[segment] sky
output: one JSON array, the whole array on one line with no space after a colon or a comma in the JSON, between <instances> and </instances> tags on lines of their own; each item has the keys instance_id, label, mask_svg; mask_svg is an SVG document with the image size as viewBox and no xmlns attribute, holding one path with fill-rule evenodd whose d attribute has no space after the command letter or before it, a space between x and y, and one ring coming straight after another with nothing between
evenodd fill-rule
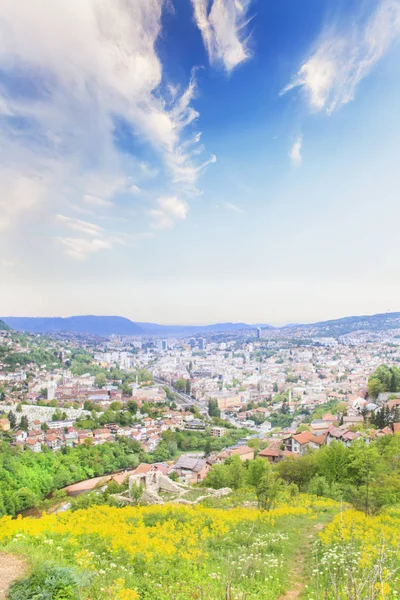
<instances>
[{"instance_id":1,"label":"sky","mask_svg":"<svg viewBox=\"0 0 400 600\"><path fill-rule=\"evenodd\" d=\"M140 321L183 324L229 321L280 324L400 310L400 233L400 0L84 0L0 0L0 314L4 316L67 316L77 314L114 314Z\"/></svg>"}]
</instances>

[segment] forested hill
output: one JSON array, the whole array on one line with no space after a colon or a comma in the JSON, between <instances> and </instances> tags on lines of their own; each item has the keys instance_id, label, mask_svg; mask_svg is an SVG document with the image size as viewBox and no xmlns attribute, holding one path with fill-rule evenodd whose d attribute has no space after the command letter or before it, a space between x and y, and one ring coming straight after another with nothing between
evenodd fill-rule
<instances>
[{"instance_id":1,"label":"forested hill","mask_svg":"<svg viewBox=\"0 0 400 600\"><path fill-rule=\"evenodd\" d=\"M351 333L357 331L380 331L400 328L400 312L392 312L372 315L354 316L331 320L318 322L306 325L296 325L290 326L290 329L296 330L301 329L307 332L311 335L328 336L334 337Z\"/></svg>"}]
</instances>

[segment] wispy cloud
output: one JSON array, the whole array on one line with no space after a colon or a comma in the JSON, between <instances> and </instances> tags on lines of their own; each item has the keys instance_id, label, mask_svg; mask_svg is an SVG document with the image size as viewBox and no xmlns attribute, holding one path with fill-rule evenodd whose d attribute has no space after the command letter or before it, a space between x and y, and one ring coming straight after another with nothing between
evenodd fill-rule
<instances>
[{"instance_id":1,"label":"wispy cloud","mask_svg":"<svg viewBox=\"0 0 400 600\"><path fill-rule=\"evenodd\" d=\"M88 194L83 195L83 201L88 204L95 207L107 207L112 206L112 202L109 201L99 197Z\"/></svg>"},{"instance_id":2,"label":"wispy cloud","mask_svg":"<svg viewBox=\"0 0 400 600\"><path fill-rule=\"evenodd\" d=\"M302 147L302 136L298 136L294 142L289 152L289 156L291 160L293 166L297 168L301 165L302 161L302 153L301 155Z\"/></svg>"},{"instance_id":3,"label":"wispy cloud","mask_svg":"<svg viewBox=\"0 0 400 600\"><path fill-rule=\"evenodd\" d=\"M226 201L223 206L227 210L240 214L244 213L244 211L242 208L231 202Z\"/></svg>"},{"instance_id":4,"label":"wispy cloud","mask_svg":"<svg viewBox=\"0 0 400 600\"><path fill-rule=\"evenodd\" d=\"M97 237L101 235L103 231L103 228L93 223L69 217L59 214L57 216L58 220L66 225L70 229L89 236L93 237Z\"/></svg>"},{"instance_id":5,"label":"wispy cloud","mask_svg":"<svg viewBox=\"0 0 400 600\"><path fill-rule=\"evenodd\" d=\"M156 208L150 209L148 212L152 220L152 226L156 229L167 229L172 227L175 221L186 219L188 208L186 203L175 196L166 196L158 199Z\"/></svg>"},{"instance_id":6,"label":"wispy cloud","mask_svg":"<svg viewBox=\"0 0 400 600\"><path fill-rule=\"evenodd\" d=\"M198 155L200 136L194 127L199 116L193 105L196 95L195 71L185 85L173 85L164 93L168 85L156 47L161 31L163 11L169 0L136 0L132 2L109 0L71 0L63 5L50 0L20 0L17 5L10 0L5 0L1 7L0 70L7 77L0 77L0 133L2 140L0 151L0 227L7 228L30 211L45 205L47 216L64 213L68 206L87 214L117 209L119 199L126 196L132 202L140 202L139 193L149 179L152 191L162 185L167 194L189 197L197 192L197 181L203 170L214 158L201 160ZM140 139L141 147L150 146L153 161L143 160L143 154L121 149L116 138L116 120L123 122L131 135ZM89 247L69 240L70 248ZM93 252L100 246L92 243L86 254ZM71 230L73 221L63 223ZM109 235L105 224L105 238ZM125 206L131 208L127 199Z\"/></svg>"},{"instance_id":7,"label":"wispy cloud","mask_svg":"<svg viewBox=\"0 0 400 600\"><path fill-rule=\"evenodd\" d=\"M388 50L394 40L400 36L400 0L378 0L376 7L373 12L366 18L360 15L358 21L352 20L352 24L343 28L335 27L323 32L312 53L302 65L292 81L283 89L282 94L296 87L303 88L312 107L317 110L325 110L330 114L345 104L353 100L359 83L367 76L377 63Z\"/></svg>"},{"instance_id":8,"label":"wispy cloud","mask_svg":"<svg viewBox=\"0 0 400 600\"><path fill-rule=\"evenodd\" d=\"M118 243L118 240L112 238L106 239L107 238L97 239L74 238L66 237L57 237L56 239L64 248L67 255L75 260L82 261L86 260L90 255L99 251L113 248L116 243Z\"/></svg>"},{"instance_id":9,"label":"wispy cloud","mask_svg":"<svg viewBox=\"0 0 400 600\"><path fill-rule=\"evenodd\" d=\"M0 167L0 231L6 232L14 222L27 212L31 211L36 208L45 201L48 192L46 176L37 174L28 167L22 172L14 168Z\"/></svg>"},{"instance_id":10,"label":"wispy cloud","mask_svg":"<svg viewBox=\"0 0 400 600\"><path fill-rule=\"evenodd\" d=\"M251 54L248 45L247 25L249 21L247 15L251 0L213 0L209 10L210 0L192 0L195 21L200 31L211 63L221 62L228 73L241 63L249 58Z\"/></svg>"}]
</instances>

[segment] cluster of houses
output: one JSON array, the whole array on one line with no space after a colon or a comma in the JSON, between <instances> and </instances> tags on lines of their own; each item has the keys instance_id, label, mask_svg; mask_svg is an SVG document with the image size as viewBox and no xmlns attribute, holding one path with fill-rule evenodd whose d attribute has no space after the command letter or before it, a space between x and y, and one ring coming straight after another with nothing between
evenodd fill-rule
<instances>
[{"instance_id":1,"label":"cluster of houses","mask_svg":"<svg viewBox=\"0 0 400 600\"><path fill-rule=\"evenodd\" d=\"M339 427L336 417L329 413L318 420L311 421L310 430L306 430L299 433L287 431L269 439L268 447L261 451L258 456L266 458L272 464L279 462L284 458L290 456L303 456L308 450L316 450L325 444L328 445L334 441L336 441L348 446L355 440L360 438L364 439L368 444L370 440L387 435L392 435L400 432L400 423L396 423L379 430L370 430L368 434L363 431L357 431L356 428L364 423L364 416L357 414L342 417L343 422Z\"/></svg>"},{"instance_id":2,"label":"cluster of houses","mask_svg":"<svg viewBox=\"0 0 400 600\"><path fill-rule=\"evenodd\" d=\"M114 441L118 438L124 437L138 442L144 452L153 452L159 445L163 431L189 430L205 428L204 422L195 418L192 412L175 410L165 407L162 412L160 417L155 418L138 413L137 422L129 426L122 426L116 423L110 423L93 430L81 429L76 426L76 418L54 421L49 416L53 411L39 407L22 405L22 414L29 414L27 431L16 428L11 430L9 418L0 419L0 430L9 432L12 436L14 445L28 448L34 452L41 452L43 446L47 446L50 450L56 451L65 446L72 447L82 444L96 445ZM210 433L218 438L224 432L224 428L214 428ZM31 418L37 412L39 419Z\"/></svg>"},{"instance_id":3,"label":"cluster of houses","mask_svg":"<svg viewBox=\"0 0 400 600\"><path fill-rule=\"evenodd\" d=\"M173 465L167 465L166 463L140 464L132 475L145 475L149 473L160 471L165 475L170 475L174 474L182 483L193 484L203 481L214 464L219 464L223 462L231 456L236 455L243 461L253 460L255 455L254 450L246 445L238 445L205 458L189 455L181 455Z\"/></svg>"}]
</instances>

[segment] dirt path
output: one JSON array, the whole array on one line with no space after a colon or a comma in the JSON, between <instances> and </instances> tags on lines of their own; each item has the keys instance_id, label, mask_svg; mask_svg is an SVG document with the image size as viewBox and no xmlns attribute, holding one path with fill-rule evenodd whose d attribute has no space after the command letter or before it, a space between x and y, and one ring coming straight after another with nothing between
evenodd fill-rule
<instances>
[{"instance_id":1,"label":"dirt path","mask_svg":"<svg viewBox=\"0 0 400 600\"><path fill-rule=\"evenodd\" d=\"M326 524L322 523L318 523L313 526L310 534L305 538L303 543L296 553L293 560L294 565L290 573L289 582L290 580L290 590L289 590L281 596L279 600L295 600L299 598L304 589L305 583L305 561L310 555L311 546L317 535L325 526Z\"/></svg>"},{"instance_id":2,"label":"dirt path","mask_svg":"<svg viewBox=\"0 0 400 600\"><path fill-rule=\"evenodd\" d=\"M27 572L27 565L25 561L19 557L14 555L2 552L0 555L0 600L6 600L6 592L11 584Z\"/></svg>"}]
</instances>

